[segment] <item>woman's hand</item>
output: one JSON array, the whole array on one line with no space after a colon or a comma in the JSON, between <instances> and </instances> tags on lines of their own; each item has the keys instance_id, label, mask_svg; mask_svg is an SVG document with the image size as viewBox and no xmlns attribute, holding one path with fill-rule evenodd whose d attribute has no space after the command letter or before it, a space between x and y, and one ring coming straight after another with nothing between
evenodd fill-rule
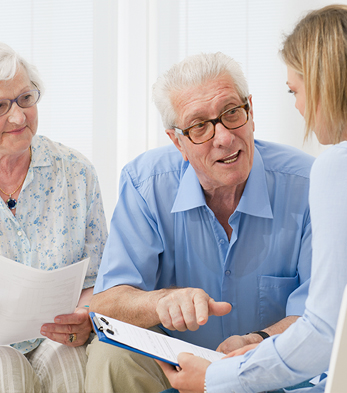
<instances>
[{"instance_id":1,"label":"woman's hand","mask_svg":"<svg viewBox=\"0 0 347 393\"><path fill-rule=\"evenodd\" d=\"M56 316L53 323L48 323L41 326L41 334L54 341L73 347L81 346L87 341L92 330L91 322L89 317L88 308L82 307L77 307L74 313Z\"/></svg>"},{"instance_id":2,"label":"woman's hand","mask_svg":"<svg viewBox=\"0 0 347 393\"><path fill-rule=\"evenodd\" d=\"M178 362L180 365L180 369L177 368L167 363L156 360L156 362L160 365L171 384L171 386L177 389L182 393L204 393L204 385L206 369L212 363L207 360L193 355L189 353L182 353L178 355Z\"/></svg>"}]
</instances>

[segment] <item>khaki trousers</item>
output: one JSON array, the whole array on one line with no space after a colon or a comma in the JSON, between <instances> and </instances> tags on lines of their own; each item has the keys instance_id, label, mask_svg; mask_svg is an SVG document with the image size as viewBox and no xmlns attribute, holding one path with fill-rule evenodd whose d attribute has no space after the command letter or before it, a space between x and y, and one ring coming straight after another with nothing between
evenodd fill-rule
<instances>
[{"instance_id":1,"label":"khaki trousers","mask_svg":"<svg viewBox=\"0 0 347 393\"><path fill-rule=\"evenodd\" d=\"M88 359L86 371L85 392L88 393L158 393L171 387L169 382L159 365L153 359L122 348L101 342L95 337L91 344L87 348L87 352ZM162 329L156 328L152 328L152 330L163 333Z\"/></svg>"},{"instance_id":2,"label":"khaki trousers","mask_svg":"<svg viewBox=\"0 0 347 393\"><path fill-rule=\"evenodd\" d=\"M25 355L13 348L8 346L0 346L0 393L84 393L85 368L87 360L86 353L86 345L75 348L70 347L45 339L36 349Z\"/></svg>"}]
</instances>

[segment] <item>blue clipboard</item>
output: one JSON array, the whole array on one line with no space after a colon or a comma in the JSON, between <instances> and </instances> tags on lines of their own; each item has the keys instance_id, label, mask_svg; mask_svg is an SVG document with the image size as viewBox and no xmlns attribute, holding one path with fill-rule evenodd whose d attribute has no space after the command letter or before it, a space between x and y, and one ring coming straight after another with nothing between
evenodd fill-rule
<instances>
[{"instance_id":1,"label":"blue clipboard","mask_svg":"<svg viewBox=\"0 0 347 393\"><path fill-rule=\"evenodd\" d=\"M98 337L99 341L116 346L135 352L143 355L149 357L160 360L175 366L179 366L180 365L164 358L158 357L147 352L142 351L133 347L126 345L115 340L113 340L107 337L103 331L104 329L100 323L98 318L95 314L94 312L90 312L89 314L93 327L94 330ZM158 334L160 333L155 333Z\"/></svg>"}]
</instances>

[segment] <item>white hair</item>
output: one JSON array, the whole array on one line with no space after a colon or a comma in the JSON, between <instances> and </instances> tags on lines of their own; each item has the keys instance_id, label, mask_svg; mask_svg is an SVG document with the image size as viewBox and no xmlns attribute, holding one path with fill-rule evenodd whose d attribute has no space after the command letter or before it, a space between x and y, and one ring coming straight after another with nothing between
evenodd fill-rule
<instances>
[{"instance_id":1,"label":"white hair","mask_svg":"<svg viewBox=\"0 0 347 393\"><path fill-rule=\"evenodd\" d=\"M35 66L29 63L9 46L5 44L0 42L0 81L11 80L15 76L18 69L22 66L26 72L32 84L40 91L42 96L44 89L44 85Z\"/></svg>"},{"instance_id":2,"label":"white hair","mask_svg":"<svg viewBox=\"0 0 347 393\"><path fill-rule=\"evenodd\" d=\"M161 115L165 129L171 129L177 120L177 115L172 103L172 99L175 94L193 86L198 86L224 75L229 75L233 81L236 89L242 101L249 95L247 82L240 66L234 59L220 52L207 54L203 53L195 55L189 56L179 63L173 65L166 73L159 77L157 81L153 86L153 100Z\"/></svg>"}]
</instances>

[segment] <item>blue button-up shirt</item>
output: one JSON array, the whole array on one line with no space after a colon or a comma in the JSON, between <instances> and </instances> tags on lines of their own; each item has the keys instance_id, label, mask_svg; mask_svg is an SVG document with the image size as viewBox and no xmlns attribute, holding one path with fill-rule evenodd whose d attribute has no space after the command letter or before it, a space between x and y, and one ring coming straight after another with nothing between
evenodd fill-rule
<instances>
[{"instance_id":1,"label":"blue button-up shirt","mask_svg":"<svg viewBox=\"0 0 347 393\"><path fill-rule=\"evenodd\" d=\"M347 243L346 239L347 229L347 206L346 202L347 188L347 141L331 147L319 156L312 167L310 197L312 220L312 243L313 247L312 266L312 277L304 314L281 335L273 336L263 341L256 349L243 356L222 360L214 363L206 370L207 392L222 393L232 392L247 393L271 390L276 388L294 385L324 372L328 369L342 296L347 282ZM324 392L326 379L322 379L314 388L298 390L295 392Z\"/></svg>"},{"instance_id":2,"label":"blue button-up shirt","mask_svg":"<svg viewBox=\"0 0 347 393\"><path fill-rule=\"evenodd\" d=\"M210 317L207 323L194 332L169 331L169 335L203 346L214 349L229 336L265 328L288 315L299 315L303 313L310 273L311 251L311 234L308 201L309 173L313 158L295 149L271 143L256 141L253 166L238 206L228 220L233 231L229 242L226 232L206 203L204 193L194 170L188 162L184 161L179 151L172 145L146 152L124 167L121 175L119 200L112 219L109 238L106 245L94 292L100 292L117 285L127 284L147 291L173 286L202 288L217 301L226 301L232 304L232 311L224 317Z\"/></svg>"}]
</instances>

